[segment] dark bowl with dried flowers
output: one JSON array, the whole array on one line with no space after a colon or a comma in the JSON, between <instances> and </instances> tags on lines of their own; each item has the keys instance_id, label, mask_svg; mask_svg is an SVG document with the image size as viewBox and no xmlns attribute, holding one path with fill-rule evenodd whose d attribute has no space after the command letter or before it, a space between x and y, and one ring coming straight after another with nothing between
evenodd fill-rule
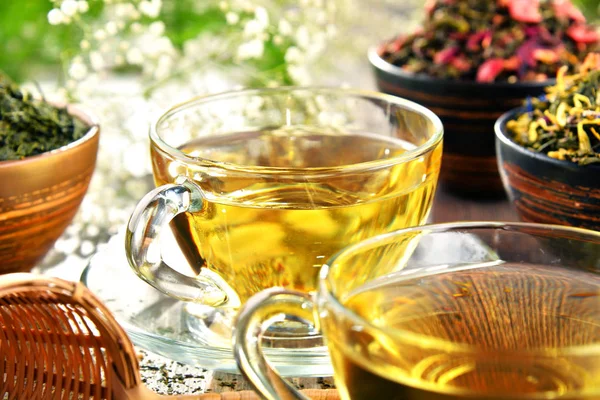
<instances>
[{"instance_id":1,"label":"dark bowl with dried flowers","mask_svg":"<svg viewBox=\"0 0 600 400\"><path fill-rule=\"evenodd\" d=\"M600 231L600 54L597 58L597 70L585 74L585 78L560 78L556 86L549 88L549 95L528 102L527 106L506 112L496 123L495 128L499 170L507 193L522 221L567 225Z\"/></svg>"},{"instance_id":2,"label":"dark bowl with dried flowers","mask_svg":"<svg viewBox=\"0 0 600 400\"><path fill-rule=\"evenodd\" d=\"M427 107L441 118L445 130L443 164L440 177L441 184L455 193L476 196L500 196L504 192L497 166L494 133L494 124L502 114L521 105L524 99L541 95L546 87L554 82L554 77L561 66L566 65L573 72L588 53L600 48L600 38L595 30L586 24L584 16L567 0L530 1L508 0L489 1L479 0L429 0L422 30L409 35L398 36L370 50L368 55L380 91L410 99Z\"/></svg>"},{"instance_id":3,"label":"dark bowl with dried flowers","mask_svg":"<svg viewBox=\"0 0 600 400\"><path fill-rule=\"evenodd\" d=\"M80 108L72 105L64 106L35 99L0 75L0 274L30 270L45 256L72 220L86 192L95 167L99 138L99 127L95 118Z\"/></svg>"}]
</instances>

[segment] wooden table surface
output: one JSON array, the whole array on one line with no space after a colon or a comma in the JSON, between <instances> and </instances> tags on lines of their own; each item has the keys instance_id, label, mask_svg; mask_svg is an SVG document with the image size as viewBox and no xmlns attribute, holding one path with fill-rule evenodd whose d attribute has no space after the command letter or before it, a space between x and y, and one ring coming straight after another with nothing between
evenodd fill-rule
<instances>
[{"instance_id":1,"label":"wooden table surface","mask_svg":"<svg viewBox=\"0 0 600 400\"><path fill-rule=\"evenodd\" d=\"M458 196L451 193L440 187L437 192L430 217L430 223L438 223L460 221L518 221L518 217L507 198L485 199L476 199ZM249 385L244 378L238 375L215 372L207 372L205 390L213 391L218 393L232 391L238 391L250 389ZM291 380L296 386L308 389L315 388L330 388L334 386L333 378L329 377L321 378L296 378Z\"/></svg>"}]
</instances>

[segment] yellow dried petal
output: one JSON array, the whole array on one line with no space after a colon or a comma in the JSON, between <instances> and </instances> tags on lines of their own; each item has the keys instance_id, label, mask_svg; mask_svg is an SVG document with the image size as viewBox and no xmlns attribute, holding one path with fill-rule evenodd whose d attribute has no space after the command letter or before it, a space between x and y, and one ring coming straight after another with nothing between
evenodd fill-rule
<instances>
[{"instance_id":1,"label":"yellow dried petal","mask_svg":"<svg viewBox=\"0 0 600 400\"><path fill-rule=\"evenodd\" d=\"M568 70L568 66L565 65L560 68L557 73L557 82L556 86L559 92L563 92L565 89L565 75Z\"/></svg>"},{"instance_id":2,"label":"yellow dried petal","mask_svg":"<svg viewBox=\"0 0 600 400\"><path fill-rule=\"evenodd\" d=\"M592 106L591 102L589 98L578 93L577 93L573 95L573 99L574 105L578 108L583 108L584 106L584 102L587 107L591 108Z\"/></svg>"},{"instance_id":3,"label":"yellow dried petal","mask_svg":"<svg viewBox=\"0 0 600 400\"><path fill-rule=\"evenodd\" d=\"M537 129L539 125L538 122L534 122L529 126L528 135L528 141L531 143L536 142L538 137Z\"/></svg>"},{"instance_id":4,"label":"yellow dried petal","mask_svg":"<svg viewBox=\"0 0 600 400\"><path fill-rule=\"evenodd\" d=\"M580 151L587 152L591 152L592 150L591 144L588 136L584 129L584 125L587 123L583 122L583 121L578 123L577 128L579 143L579 147Z\"/></svg>"},{"instance_id":5,"label":"yellow dried petal","mask_svg":"<svg viewBox=\"0 0 600 400\"><path fill-rule=\"evenodd\" d=\"M558 124L561 128L565 126L567 122L567 107L568 107L567 103L563 102L561 102L557 109L556 116L556 120Z\"/></svg>"},{"instance_id":6,"label":"yellow dried petal","mask_svg":"<svg viewBox=\"0 0 600 400\"><path fill-rule=\"evenodd\" d=\"M560 160L565 160L566 158L565 156L569 153L568 151L562 148L561 148L557 150L559 151L552 151L548 153L548 156Z\"/></svg>"}]
</instances>

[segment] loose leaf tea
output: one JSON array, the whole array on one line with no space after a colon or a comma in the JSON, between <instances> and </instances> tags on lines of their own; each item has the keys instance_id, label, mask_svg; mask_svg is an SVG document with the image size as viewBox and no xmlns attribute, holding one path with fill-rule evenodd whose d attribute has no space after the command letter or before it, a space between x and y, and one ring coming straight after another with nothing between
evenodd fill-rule
<instances>
[{"instance_id":1,"label":"loose leaf tea","mask_svg":"<svg viewBox=\"0 0 600 400\"><path fill-rule=\"evenodd\" d=\"M34 99L31 94L21 89L4 75L0 74L0 161L15 160L57 149L74 141L84 136L89 127L80 120L69 115L66 109L54 106L43 100Z\"/></svg>"},{"instance_id":2,"label":"loose leaf tea","mask_svg":"<svg viewBox=\"0 0 600 400\"><path fill-rule=\"evenodd\" d=\"M595 28L587 24L584 15L568 0L437 0L426 3L427 16L421 30L407 36L400 36L384 44L379 50L380 56L387 61L409 72L426 74L434 77L450 79L475 80L481 82L508 81L542 81L554 76L562 65L566 65L569 72L575 72L577 67L589 52L600 50L600 36Z\"/></svg>"},{"instance_id":3,"label":"loose leaf tea","mask_svg":"<svg viewBox=\"0 0 600 400\"><path fill-rule=\"evenodd\" d=\"M547 87L547 95L527 101L526 106L530 109L513 120L507 122L506 127L515 142L529 149L546 154L554 159L571 161L583 165L600 162L600 54L589 54L578 73L570 76L565 75L567 67L561 68L558 73L556 86Z\"/></svg>"}]
</instances>

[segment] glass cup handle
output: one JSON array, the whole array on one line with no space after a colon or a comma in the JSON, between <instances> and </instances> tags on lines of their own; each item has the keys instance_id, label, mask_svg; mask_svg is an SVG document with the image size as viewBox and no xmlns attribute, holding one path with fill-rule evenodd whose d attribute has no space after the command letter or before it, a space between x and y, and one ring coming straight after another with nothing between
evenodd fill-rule
<instances>
[{"instance_id":1,"label":"glass cup handle","mask_svg":"<svg viewBox=\"0 0 600 400\"><path fill-rule=\"evenodd\" d=\"M195 277L189 277L175 270L163 261L160 249L160 238L163 231L169 228L169 222L176 216L184 212L196 212L202 209L204 202L204 197L201 190L195 183L184 177L179 177L174 184L166 184L153 190L143 197L136 207L127 226L125 247L128 260L135 273L144 281L167 295L186 301L191 301L211 305L218 305L227 301L227 293L209 278L201 275Z\"/></svg>"},{"instance_id":2,"label":"glass cup handle","mask_svg":"<svg viewBox=\"0 0 600 400\"><path fill-rule=\"evenodd\" d=\"M242 373L260 395L267 400L309 400L286 381L271 367L264 357L261 347L261 337L272 324L286 319L299 321L310 324L315 320L313 313L314 305L309 294L287 290L280 288L270 288L259 293L250 298L239 312L233 333L233 346L235 358Z\"/></svg>"}]
</instances>

